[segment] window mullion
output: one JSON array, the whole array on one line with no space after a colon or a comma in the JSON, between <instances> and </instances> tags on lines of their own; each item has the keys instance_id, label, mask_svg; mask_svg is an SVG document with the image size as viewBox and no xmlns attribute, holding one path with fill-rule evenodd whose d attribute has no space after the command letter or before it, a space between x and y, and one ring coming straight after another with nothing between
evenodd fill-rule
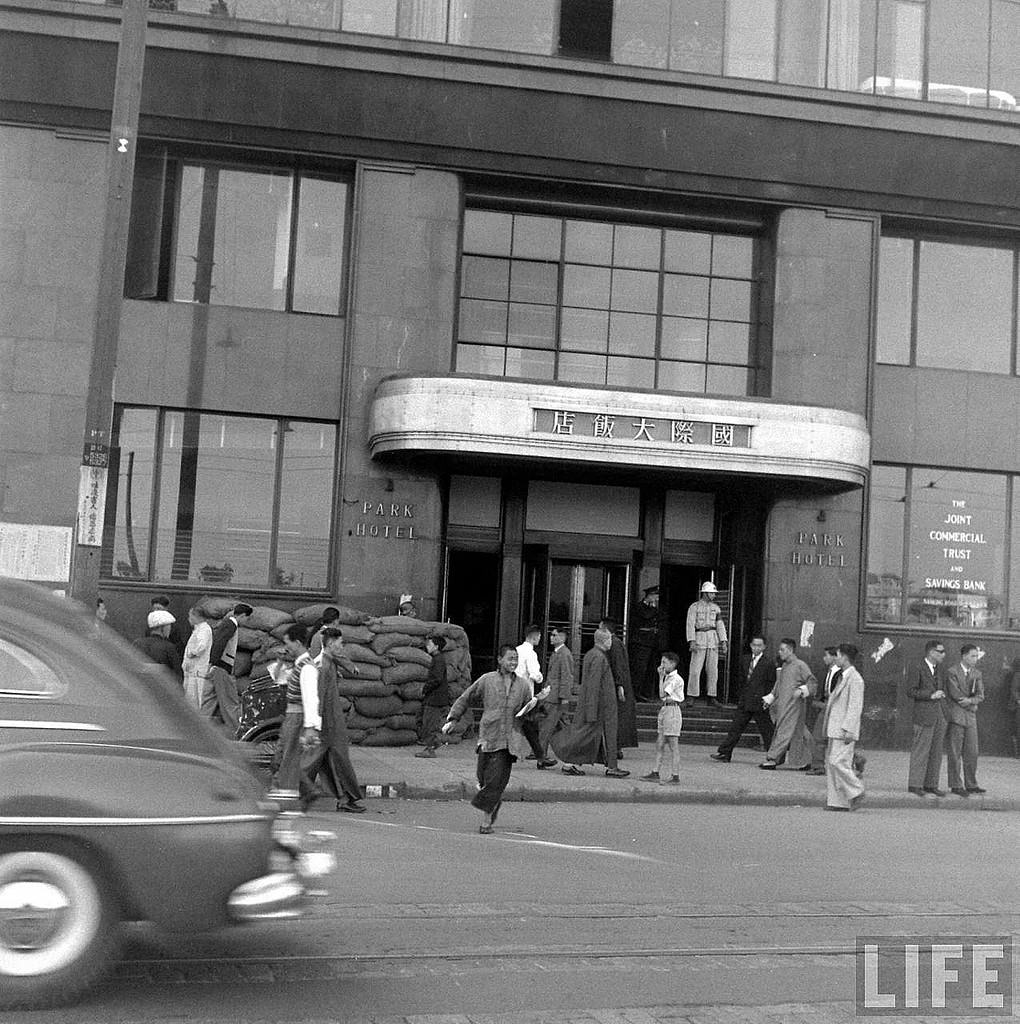
<instances>
[{"instance_id":1,"label":"window mullion","mask_svg":"<svg viewBox=\"0 0 1020 1024\"><path fill-rule=\"evenodd\" d=\"M146 579L155 581L155 570L157 553L158 533L164 452L165 410L161 408L156 410L157 417L154 441L153 476L151 491L151 504L149 518L149 541L147 555Z\"/></svg>"},{"instance_id":2,"label":"window mullion","mask_svg":"<svg viewBox=\"0 0 1020 1024\"><path fill-rule=\"evenodd\" d=\"M278 542L280 526L279 520L282 495L283 462L285 437L289 421L285 419L275 420L276 445L270 537L269 542L269 569L270 577L267 585L272 589L280 585L278 581Z\"/></svg>"},{"instance_id":3,"label":"window mullion","mask_svg":"<svg viewBox=\"0 0 1020 1024\"><path fill-rule=\"evenodd\" d=\"M899 621L901 626L906 623L909 594L910 527L912 511L912 484L914 469L906 466L904 488L904 518L902 530L903 544L902 568L901 573L901 604Z\"/></svg>"},{"instance_id":4,"label":"window mullion","mask_svg":"<svg viewBox=\"0 0 1020 1024\"><path fill-rule=\"evenodd\" d=\"M298 218L300 203L301 176L296 170L291 176L292 185L291 212L289 230L288 251L285 292L285 311L292 312L294 307L294 282L296 267L298 232Z\"/></svg>"}]
</instances>

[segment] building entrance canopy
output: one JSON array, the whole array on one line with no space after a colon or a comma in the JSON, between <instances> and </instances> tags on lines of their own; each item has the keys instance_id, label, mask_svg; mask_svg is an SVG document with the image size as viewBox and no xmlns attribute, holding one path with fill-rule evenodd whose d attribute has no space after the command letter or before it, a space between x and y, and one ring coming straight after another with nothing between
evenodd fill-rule
<instances>
[{"instance_id":1,"label":"building entrance canopy","mask_svg":"<svg viewBox=\"0 0 1020 1024\"><path fill-rule=\"evenodd\" d=\"M831 408L776 403L765 399L731 399L624 391L458 376L405 376L387 378L378 385L371 408L370 445L373 457L387 453L448 453L620 467L679 469L822 481L853 486L864 483L870 461L870 437L863 416Z\"/></svg>"}]
</instances>

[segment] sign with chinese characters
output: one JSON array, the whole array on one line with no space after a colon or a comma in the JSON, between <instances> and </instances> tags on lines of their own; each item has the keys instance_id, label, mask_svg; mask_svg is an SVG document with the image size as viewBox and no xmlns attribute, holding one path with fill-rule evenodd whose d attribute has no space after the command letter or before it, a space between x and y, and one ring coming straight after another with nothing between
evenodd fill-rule
<instances>
[{"instance_id":1,"label":"sign with chinese characters","mask_svg":"<svg viewBox=\"0 0 1020 1024\"><path fill-rule=\"evenodd\" d=\"M108 469L83 464L80 468L77 543L83 546L101 547L103 537Z\"/></svg>"},{"instance_id":2,"label":"sign with chinese characters","mask_svg":"<svg viewBox=\"0 0 1020 1024\"><path fill-rule=\"evenodd\" d=\"M357 537L373 537L398 540L415 540L414 525L413 521L415 508L413 504L396 502L366 500L361 503L361 514L363 518L356 523L353 535Z\"/></svg>"},{"instance_id":3,"label":"sign with chinese characters","mask_svg":"<svg viewBox=\"0 0 1020 1024\"><path fill-rule=\"evenodd\" d=\"M701 446L717 448L748 449L751 444L751 426L746 424L679 418L649 417L631 414L611 414L572 410L535 408L533 431L563 437L600 439L607 441L630 441L677 446Z\"/></svg>"},{"instance_id":4,"label":"sign with chinese characters","mask_svg":"<svg viewBox=\"0 0 1020 1024\"><path fill-rule=\"evenodd\" d=\"M31 581L68 581L70 577L72 531L70 527L49 526L0 522L0 575Z\"/></svg>"}]
</instances>

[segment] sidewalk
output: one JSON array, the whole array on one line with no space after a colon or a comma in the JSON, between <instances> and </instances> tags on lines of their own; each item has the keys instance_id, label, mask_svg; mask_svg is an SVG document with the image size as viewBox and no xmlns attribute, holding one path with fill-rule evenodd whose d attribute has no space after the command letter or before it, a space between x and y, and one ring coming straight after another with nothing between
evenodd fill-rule
<instances>
[{"instance_id":1,"label":"sidewalk","mask_svg":"<svg viewBox=\"0 0 1020 1024\"><path fill-rule=\"evenodd\" d=\"M711 761L712 746L684 746L681 740L680 785L663 786L640 781L640 777L654 768L654 750L651 744L624 750L625 758L619 766L632 772L628 779L606 779L603 766L585 766L585 778L567 776L557 767L539 771L532 760L516 762L504 799L540 802L575 801L727 804L779 806L821 806L825 804L826 779L788 770L763 771L756 768L763 756L759 751L737 748L730 764ZM368 797L395 796L411 799L467 800L476 791L474 743L465 742L441 747L435 759L415 758L420 747L385 748L353 747L350 754L361 783L368 787ZM980 758L978 768L979 783L989 792L964 798L950 794L945 797L923 799L907 792L908 751L867 750L865 808L874 807L927 810L996 811L1020 811L1020 760L1001 757Z\"/></svg>"}]
</instances>

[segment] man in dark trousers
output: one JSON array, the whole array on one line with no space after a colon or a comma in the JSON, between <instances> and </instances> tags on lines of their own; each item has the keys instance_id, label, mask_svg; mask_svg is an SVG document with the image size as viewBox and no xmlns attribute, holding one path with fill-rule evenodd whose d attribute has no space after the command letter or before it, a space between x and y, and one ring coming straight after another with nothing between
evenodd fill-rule
<instances>
[{"instance_id":1,"label":"man in dark trousers","mask_svg":"<svg viewBox=\"0 0 1020 1024\"><path fill-rule=\"evenodd\" d=\"M233 739L237 731L240 711L240 700L233 672L237 649L238 630L250 620L254 610L248 603L236 603L230 614L213 627L213 637L209 663L208 685L203 701L201 712L211 717L217 706L229 736Z\"/></svg>"},{"instance_id":2,"label":"man in dark trousers","mask_svg":"<svg viewBox=\"0 0 1020 1024\"><path fill-rule=\"evenodd\" d=\"M764 638L755 635L750 642L750 654L743 656L741 663L741 677L744 681L728 734L716 752L710 755L713 760L726 763L731 761L732 752L749 723L754 720L760 732L766 751L772 743L774 726L768 710L763 703L763 696L772 690L776 677L776 667L774 659L766 654L766 644Z\"/></svg>"},{"instance_id":3,"label":"man in dark trousers","mask_svg":"<svg viewBox=\"0 0 1020 1024\"><path fill-rule=\"evenodd\" d=\"M637 697L644 700L657 701L659 683L657 668L661 651L665 646L663 632L663 618L659 605L659 586L652 586L644 589L642 600L634 606L631 619L630 642L630 672L633 690Z\"/></svg>"},{"instance_id":4,"label":"man in dark trousers","mask_svg":"<svg viewBox=\"0 0 1020 1024\"><path fill-rule=\"evenodd\" d=\"M543 756L547 756L549 740L555 731L567 709L574 685L574 664L572 652L566 644L567 634L561 627L553 627L550 631L550 642L552 649L547 668L545 683L549 688L549 694L545 701L547 713L540 727L540 740Z\"/></svg>"},{"instance_id":5,"label":"man in dark trousers","mask_svg":"<svg viewBox=\"0 0 1020 1024\"><path fill-rule=\"evenodd\" d=\"M941 641L930 640L926 642L924 660L912 670L907 693L913 704L912 725L912 741L908 773L908 791L923 799L947 794L939 788L939 780L944 753L944 742L947 722L944 662L947 650Z\"/></svg>"},{"instance_id":6,"label":"man in dark trousers","mask_svg":"<svg viewBox=\"0 0 1020 1024\"><path fill-rule=\"evenodd\" d=\"M422 704L419 728L419 736L424 748L414 756L424 758L435 758L437 748L442 741L441 729L446 720L451 703L449 691L445 650L447 641L444 636L431 634L425 638L425 649L432 659L422 691Z\"/></svg>"}]
</instances>

